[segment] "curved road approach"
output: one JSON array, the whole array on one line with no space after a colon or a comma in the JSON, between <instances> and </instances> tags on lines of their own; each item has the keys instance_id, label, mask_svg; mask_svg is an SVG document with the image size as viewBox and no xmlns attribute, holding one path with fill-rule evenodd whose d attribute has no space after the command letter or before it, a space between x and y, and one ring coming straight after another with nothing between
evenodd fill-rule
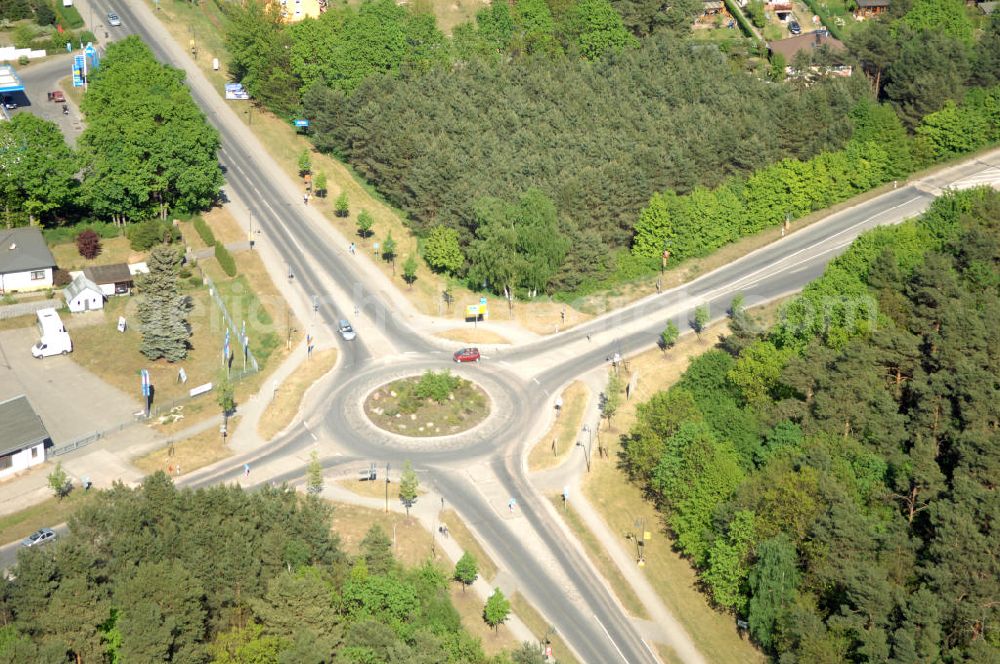
<instances>
[{"instance_id":1,"label":"curved road approach","mask_svg":"<svg viewBox=\"0 0 1000 664\"><path fill-rule=\"evenodd\" d=\"M566 538L550 503L531 488L521 461L524 444L537 438L548 422L553 397L570 379L604 364L614 352L626 355L653 345L669 317L685 330L695 308L707 303L714 319L722 317L737 292L752 306L794 292L823 272L826 263L866 229L916 216L948 184L980 180L998 160L995 153L918 184L905 186L821 221L674 290L651 297L566 332L487 357L481 365L456 367L458 372L478 382L491 393L495 411L488 421L470 432L441 440L421 439L407 447L361 420L358 406L370 388L400 374L453 365L444 342L423 334L428 319L416 313L375 269L345 251L346 243L314 209L302 206L300 190L283 173L181 49L165 33L154 14L142 3L129 3L119 9L126 30L139 34L161 60L186 71L193 96L222 135L220 160L226 169L229 189L243 201L252 202L254 218L306 297L319 296L318 320L332 329L354 303L361 307L357 341L341 343L338 380L325 383L314 410L303 414L303 423L247 456L257 467L309 448L319 434L339 451L323 459L327 468L370 460L411 461L471 526L579 657L588 664L655 662L659 661L576 544ZM505 518L504 507L481 491L482 475L474 478L470 468L482 469L499 492L518 501L518 519ZM240 479L241 459L231 469L195 475L192 486ZM668 645L686 662L705 661L683 633ZM254 481L300 480L301 468Z\"/></svg>"}]
</instances>

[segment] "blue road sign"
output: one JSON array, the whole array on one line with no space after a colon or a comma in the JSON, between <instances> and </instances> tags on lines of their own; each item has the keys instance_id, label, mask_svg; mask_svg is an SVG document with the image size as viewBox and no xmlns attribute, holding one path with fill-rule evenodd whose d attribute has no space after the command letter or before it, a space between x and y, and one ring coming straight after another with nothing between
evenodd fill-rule
<instances>
[{"instance_id":1,"label":"blue road sign","mask_svg":"<svg viewBox=\"0 0 1000 664\"><path fill-rule=\"evenodd\" d=\"M72 82L74 87L82 87L84 84L84 78L85 56L81 54L76 54L73 59L72 74Z\"/></svg>"},{"instance_id":2,"label":"blue road sign","mask_svg":"<svg viewBox=\"0 0 1000 664\"><path fill-rule=\"evenodd\" d=\"M309 119L297 119L293 121L296 127L305 128L310 126Z\"/></svg>"}]
</instances>

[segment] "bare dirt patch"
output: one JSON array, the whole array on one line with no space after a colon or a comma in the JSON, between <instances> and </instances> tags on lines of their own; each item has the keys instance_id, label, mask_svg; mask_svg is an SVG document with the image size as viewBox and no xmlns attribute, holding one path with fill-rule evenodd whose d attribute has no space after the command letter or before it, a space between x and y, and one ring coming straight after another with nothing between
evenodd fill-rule
<instances>
[{"instance_id":1,"label":"bare dirt patch","mask_svg":"<svg viewBox=\"0 0 1000 664\"><path fill-rule=\"evenodd\" d=\"M262 415L257 426L258 432L264 440L269 440L291 423L298 412L305 393L315 382L332 369L336 361L336 349L328 349L314 354L297 368L278 388L274 394L272 400Z\"/></svg>"},{"instance_id":2,"label":"bare dirt patch","mask_svg":"<svg viewBox=\"0 0 1000 664\"><path fill-rule=\"evenodd\" d=\"M378 388L367 397L364 406L365 413L376 426L390 432L406 436L419 437L442 436L456 434L470 429L484 420L490 412L490 400L484 391L472 382L445 372L435 374L428 372L423 375L403 378ZM428 376L448 376L452 384L431 397L423 386Z\"/></svg>"},{"instance_id":3,"label":"bare dirt patch","mask_svg":"<svg viewBox=\"0 0 1000 664\"><path fill-rule=\"evenodd\" d=\"M566 452L571 449L580 428L590 393L586 385L580 381L575 381L562 392L563 405L562 411L547 434L535 444L528 457L528 468L532 472L552 467L562 462L565 458Z\"/></svg>"},{"instance_id":4,"label":"bare dirt patch","mask_svg":"<svg viewBox=\"0 0 1000 664\"><path fill-rule=\"evenodd\" d=\"M510 344L509 340L499 334L490 330L479 328L473 328L469 329L461 328L454 328L437 333L435 336L464 343L501 344Z\"/></svg>"},{"instance_id":5,"label":"bare dirt patch","mask_svg":"<svg viewBox=\"0 0 1000 664\"><path fill-rule=\"evenodd\" d=\"M218 427L213 426L187 439L169 444L132 461L134 465L147 475L161 470L169 475L175 476L193 471L219 461L232 455L232 451L224 441ZM238 416L229 419L228 426L230 431L234 429L239 420Z\"/></svg>"}]
</instances>

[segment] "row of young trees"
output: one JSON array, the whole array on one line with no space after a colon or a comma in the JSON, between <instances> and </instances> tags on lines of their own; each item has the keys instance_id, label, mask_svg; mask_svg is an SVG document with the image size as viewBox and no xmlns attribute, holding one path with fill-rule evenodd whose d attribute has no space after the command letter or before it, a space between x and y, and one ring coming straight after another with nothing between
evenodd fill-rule
<instances>
[{"instance_id":1,"label":"row of young trees","mask_svg":"<svg viewBox=\"0 0 1000 664\"><path fill-rule=\"evenodd\" d=\"M86 115L86 126L75 151L67 145L57 125L27 113L19 113L9 122L0 124L0 202L7 227L28 223L62 224L89 217L121 223L165 216L168 210L197 211L214 204L223 180L216 156L220 138L196 106L178 70L159 64L148 48L135 36L110 45L100 67L91 74L81 107Z\"/></svg>"},{"instance_id":2,"label":"row of young trees","mask_svg":"<svg viewBox=\"0 0 1000 664\"><path fill-rule=\"evenodd\" d=\"M303 498L289 489L267 487L251 494L233 486L198 490L177 490L162 472L146 478L138 489L119 485L100 493L70 520L70 533L49 547L22 551L14 572L0 584L0 662L157 662L238 664L370 664L377 662L440 664L541 664L544 660L536 647L525 646L513 652L486 658L478 641L464 629L446 591L450 575L430 563L406 570L393 558L391 538L374 525L353 558L345 554L331 528L332 507L313 496ZM466 556L455 570L454 578L470 584L477 574L475 560ZM506 618L503 596L499 592L483 612L497 625Z\"/></svg>"},{"instance_id":3,"label":"row of young trees","mask_svg":"<svg viewBox=\"0 0 1000 664\"><path fill-rule=\"evenodd\" d=\"M911 139L892 107L864 100L851 113L855 129L851 140L842 151L822 153L807 161L786 159L758 171L746 179L735 179L713 190L698 187L689 194L680 196L671 191L654 194L636 223L631 252L637 256L655 258L666 248L676 260L702 256L738 238L827 207L892 180L903 177L916 168L943 159L967 153L1000 140L1000 85L992 88L969 90L961 107L949 101L943 109L924 117Z\"/></svg>"},{"instance_id":4,"label":"row of young trees","mask_svg":"<svg viewBox=\"0 0 1000 664\"><path fill-rule=\"evenodd\" d=\"M677 546L697 569L713 603L747 621L754 641L784 662L864 662L995 661L1000 651L1000 568L997 564L1000 464L995 403L1000 395L996 331L1000 326L1000 230L1000 193L977 189L939 199L920 220L865 235L784 311L784 319L770 331L761 330L738 304L734 306L731 335L717 348L695 359L676 386L640 406L637 424L624 440L620 463L657 504Z\"/></svg>"}]
</instances>

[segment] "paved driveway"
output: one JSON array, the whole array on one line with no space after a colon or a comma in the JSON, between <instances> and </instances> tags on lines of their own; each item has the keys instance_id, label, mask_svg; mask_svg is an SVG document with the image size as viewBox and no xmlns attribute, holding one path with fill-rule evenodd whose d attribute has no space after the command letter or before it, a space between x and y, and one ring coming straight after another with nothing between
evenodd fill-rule
<instances>
[{"instance_id":1,"label":"paved driveway","mask_svg":"<svg viewBox=\"0 0 1000 664\"><path fill-rule=\"evenodd\" d=\"M37 329L33 326L0 332L0 401L25 393L35 410L42 419L54 443L58 445L90 433L108 428L129 420L142 406L138 401L106 383L81 367L69 357L56 356L39 359L32 357L30 349L37 339Z\"/></svg>"},{"instance_id":2,"label":"paved driveway","mask_svg":"<svg viewBox=\"0 0 1000 664\"><path fill-rule=\"evenodd\" d=\"M69 115L62 113L62 104L47 101L47 92L59 89L65 90L72 83L68 80L71 74L72 54L64 53L34 62L24 67L17 67L17 72L21 76L25 89L23 93L11 95L20 106L10 114L30 113L56 124L60 128L70 145L74 145L82 130L81 116L77 107L72 102L67 101Z\"/></svg>"}]
</instances>

